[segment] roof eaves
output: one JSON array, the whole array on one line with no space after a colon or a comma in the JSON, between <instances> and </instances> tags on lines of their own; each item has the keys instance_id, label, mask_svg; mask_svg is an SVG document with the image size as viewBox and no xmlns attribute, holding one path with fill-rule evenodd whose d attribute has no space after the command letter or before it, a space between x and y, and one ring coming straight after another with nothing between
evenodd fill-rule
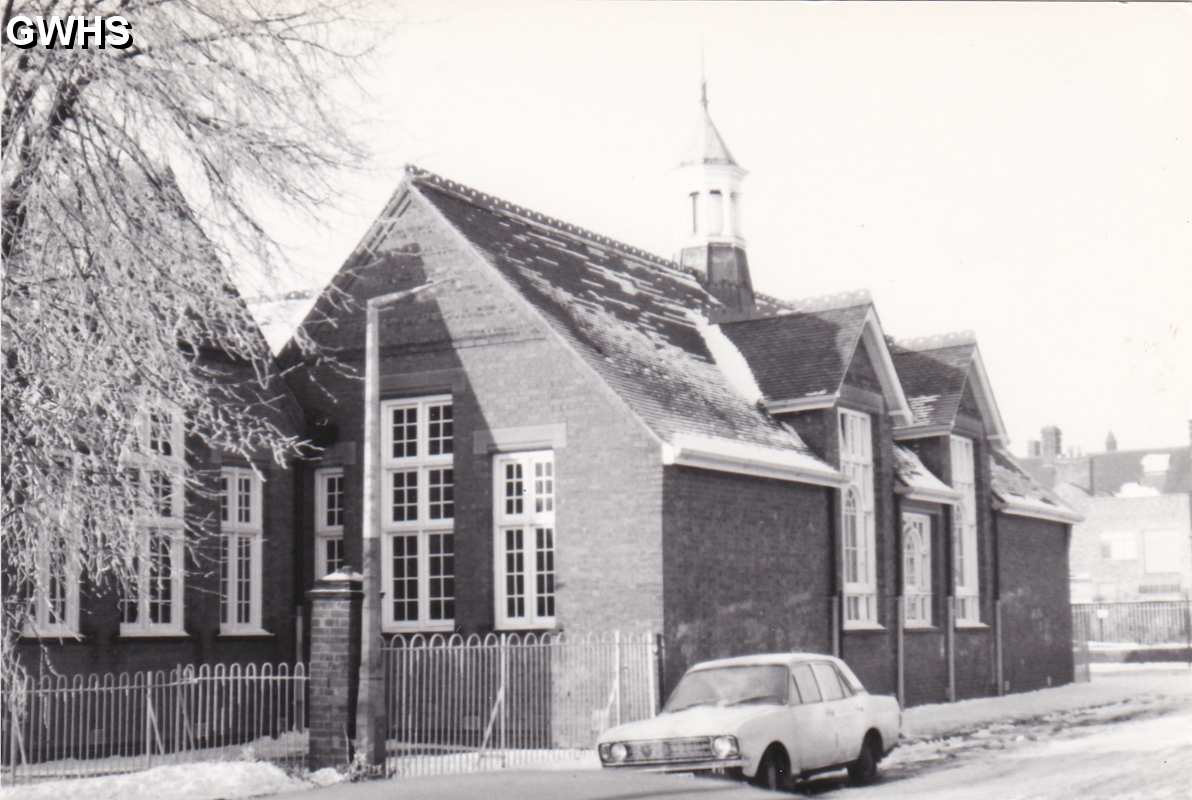
<instances>
[{"instance_id":1,"label":"roof eaves","mask_svg":"<svg viewBox=\"0 0 1192 800\"><path fill-rule=\"evenodd\" d=\"M662 450L662 464L667 465L683 466L835 488L843 485L848 480L842 473L808 453L781 449L731 440L702 436L678 435L672 443L664 444Z\"/></svg>"}]
</instances>

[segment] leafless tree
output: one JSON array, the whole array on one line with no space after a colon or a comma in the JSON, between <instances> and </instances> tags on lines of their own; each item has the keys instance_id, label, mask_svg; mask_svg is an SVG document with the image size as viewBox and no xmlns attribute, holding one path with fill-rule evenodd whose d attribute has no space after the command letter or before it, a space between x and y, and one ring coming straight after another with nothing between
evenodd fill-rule
<instances>
[{"instance_id":1,"label":"leafless tree","mask_svg":"<svg viewBox=\"0 0 1192 800\"><path fill-rule=\"evenodd\" d=\"M336 46L347 8L318 0L131 0L107 2L8 2L3 16L26 15L119 14L131 21L133 44L125 49L3 48L3 383L2 398L4 670L15 669L14 644L23 627L39 623L29 597L58 597L64 572L83 573L91 585L129 586L145 547L137 522L159 513L160 487L144 478L150 471L171 485L200 486L180 460L152 434L153 426L180 413L190 446L288 461L301 443L275 422L283 395L269 350L228 275L240 268L278 268L284 257L262 222L261 198L312 213L330 197L329 176L360 156L325 87L358 64L360 55ZM200 528L190 519L188 536Z\"/></svg>"}]
</instances>

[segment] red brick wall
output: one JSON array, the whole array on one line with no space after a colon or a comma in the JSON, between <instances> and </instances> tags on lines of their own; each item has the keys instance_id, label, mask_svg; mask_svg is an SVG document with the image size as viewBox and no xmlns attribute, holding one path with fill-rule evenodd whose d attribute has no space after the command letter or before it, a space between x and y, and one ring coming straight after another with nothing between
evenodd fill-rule
<instances>
[{"instance_id":1,"label":"red brick wall","mask_svg":"<svg viewBox=\"0 0 1192 800\"><path fill-rule=\"evenodd\" d=\"M997 515L1001 576L1003 663L1003 677L1011 691L1027 691L1045 686L1072 682L1073 672L1071 614L1069 602L1068 562L1069 527L1062 524L1002 514Z\"/></svg>"},{"instance_id":2,"label":"red brick wall","mask_svg":"<svg viewBox=\"0 0 1192 800\"><path fill-rule=\"evenodd\" d=\"M474 451L492 430L553 425L565 435L565 443L555 448L558 621L568 631L661 629L661 463L658 443L599 379L486 263L437 222L433 211L416 198L384 243L374 266L359 266L335 279L357 304L354 311L327 309L325 298L315 310L335 317L335 325L308 325L308 329L358 374L348 378L327 366L315 366L294 375L293 386L309 414L326 414L338 429L337 447L307 471L324 464L344 467L348 493L345 524L346 553L352 565L359 565L362 521L363 381L364 308L367 298L437 280L444 286L398 302L381 313L381 399L449 392L454 400L455 459L456 627L463 633L492 631L494 623L492 453ZM303 503L304 582L312 581L312 494ZM302 480L306 491L314 489L310 476Z\"/></svg>"},{"instance_id":3,"label":"red brick wall","mask_svg":"<svg viewBox=\"0 0 1192 800\"><path fill-rule=\"evenodd\" d=\"M699 661L718 657L789 650L831 652L829 556L831 506L829 489L772 480L672 466L665 471L663 551L666 653L664 691L668 691L686 668Z\"/></svg>"},{"instance_id":4,"label":"red brick wall","mask_svg":"<svg viewBox=\"0 0 1192 800\"><path fill-rule=\"evenodd\" d=\"M262 625L270 636L220 637L219 539L217 485L220 467L244 464L212 451L193 436L188 438L187 449L191 467L204 489L186 492L185 512L189 526L196 531L187 555L184 589L184 637L120 637L119 593L110 579L97 582L93 576L83 575L80 587L80 641L48 639L23 641L19 644L21 660L34 671L44 667L46 657L53 669L65 674L76 674L168 669L180 664L293 662L295 658L293 610L295 605L294 569L295 547L293 518L296 472L273 463L265 454L253 460L265 479L262 489L263 529L262 560ZM297 406L275 410L271 419L284 431L299 432Z\"/></svg>"}]
</instances>

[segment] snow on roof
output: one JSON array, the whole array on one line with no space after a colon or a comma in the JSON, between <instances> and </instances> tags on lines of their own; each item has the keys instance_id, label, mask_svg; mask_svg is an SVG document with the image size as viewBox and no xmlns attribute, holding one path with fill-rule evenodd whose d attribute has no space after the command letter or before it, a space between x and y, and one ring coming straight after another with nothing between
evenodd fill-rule
<instances>
[{"instance_id":1,"label":"snow on roof","mask_svg":"<svg viewBox=\"0 0 1192 800\"><path fill-rule=\"evenodd\" d=\"M1004 513L1038 518L1070 524L1080 522L1083 518L1057 495L1045 488L1027 473L1005 449L994 447L991 456L991 473L993 494L1002 502Z\"/></svg>"},{"instance_id":2,"label":"snow on roof","mask_svg":"<svg viewBox=\"0 0 1192 800\"><path fill-rule=\"evenodd\" d=\"M738 348L726 337L719 324L709 324L701 314L695 321L698 329L704 338L704 342L717 365L724 374L726 379L735 392L748 402L755 404L761 401L762 394L752 370Z\"/></svg>"},{"instance_id":3,"label":"snow on roof","mask_svg":"<svg viewBox=\"0 0 1192 800\"><path fill-rule=\"evenodd\" d=\"M913 451L895 444L894 448L896 476L903 489L900 493L910 498L939 503L956 503L960 498L959 493L938 478L927 468Z\"/></svg>"},{"instance_id":4,"label":"snow on roof","mask_svg":"<svg viewBox=\"0 0 1192 800\"><path fill-rule=\"evenodd\" d=\"M706 309L717 304L690 272L670 262L614 240L493 197L412 167L409 182L544 318L662 441L675 444L684 436L734 442L805 459L819 471L835 472L814 456L800 437L747 399L752 392L726 350L714 355L715 333L712 346L695 321Z\"/></svg>"}]
</instances>

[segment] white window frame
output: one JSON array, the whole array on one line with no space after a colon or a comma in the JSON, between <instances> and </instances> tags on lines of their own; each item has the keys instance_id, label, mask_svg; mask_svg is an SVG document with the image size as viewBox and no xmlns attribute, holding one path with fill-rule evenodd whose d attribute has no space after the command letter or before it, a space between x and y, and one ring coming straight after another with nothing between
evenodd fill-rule
<instances>
[{"instance_id":1,"label":"white window frame","mask_svg":"<svg viewBox=\"0 0 1192 800\"><path fill-rule=\"evenodd\" d=\"M920 512L903 511L902 516L902 551L904 622L907 627L931 627L933 622L931 515Z\"/></svg>"},{"instance_id":2,"label":"white window frame","mask_svg":"<svg viewBox=\"0 0 1192 800\"><path fill-rule=\"evenodd\" d=\"M344 471L342 467L316 469L315 475L316 496L315 547L316 579L324 577L332 572L327 556L327 546L332 542L338 542L341 565L344 559L344 515L346 511L346 485L344 481ZM339 496L340 500L338 524L328 522L329 498L329 485L332 480L339 480Z\"/></svg>"},{"instance_id":3,"label":"white window frame","mask_svg":"<svg viewBox=\"0 0 1192 800\"><path fill-rule=\"evenodd\" d=\"M221 510L220 517L221 545L220 563L221 577L221 608L220 635L265 634L262 624L263 559L263 482L261 476L252 467L223 467L219 476L225 488L220 491ZM249 617L247 621L237 620L237 611L244 599L240 593L242 578L239 552L243 543L247 543L249 556ZM240 481L249 481L249 494L247 506L242 502ZM240 520L241 513L247 509L248 520Z\"/></svg>"},{"instance_id":4,"label":"white window frame","mask_svg":"<svg viewBox=\"0 0 1192 800\"><path fill-rule=\"evenodd\" d=\"M868 413L839 408L838 419L841 470L849 480L841 491L841 543L843 602L844 629L879 628L876 568L876 537L872 419ZM851 521L855 528L857 541L853 547L847 540L849 533L849 497L851 493L857 500L856 519ZM856 568L851 567L850 550L856 550Z\"/></svg>"},{"instance_id":5,"label":"white window frame","mask_svg":"<svg viewBox=\"0 0 1192 800\"><path fill-rule=\"evenodd\" d=\"M382 451L381 476L382 577L383 581L382 630L389 633L416 632L447 632L455 629L454 610L456 598L454 499L454 412L452 395L444 394L382 402L380 415ZM393 583L394 577L393 561L396 539L409 536L415 542L416 552L415 564L417 593L416 620L395 619ZM436 578L451 581L452 592L434 600L451 605L452 613L444 618L432 619L431 543L445 536L451 543L451 571ZM395 409L416 409L416 454L394 457L392 416ZM415 473L417 482L414 507L415 520L393 521L393 476L398 473ZM452 408L451 452L430 455L429 412L432 407L445 406ZM452 517L431 519L430 474L438 470L452 470Z\"/></svg>"},{"instance_id":6,"label":"white window frame","mask_svg":"<svg viewBox=\"0 0 1192 800\"><path fill-rule=\"evenodd\" d=\"M66 585L62 596L63 608L62 615L55 618L49 593L51 582L51 549L48 545L38 548L36 568L37 574L36 586L29 600L29 613L22 629L22 636L41 638L76 637L79 632L79 577L77 557L70 553L64 553L62 582Z\"/></svg>"},{"instance_id":7,"label":"white window frame","mask_svg":"<svg viewBox=\"0 0 1192 800\"><path fill-rule=\"evenodd\" d=\"M170 487L169 514L161 514L156 506L148 513L140 513L135 521L137 532L137 574L128 590L135 590L135 597L122 597L120 632L121 637L185 636L184 620L185 604L183 593L185 589L184 557L185 469L185 432L182 412L175 410L170 412L168 438L155 439L150 415L142 415L137 421L138 452L125 459L130 467L136 469L142 490L148 498L153 496L155 474L163 473L168 476ZM153 532L169 537L170 597L170 623L150 622L151 593L141 589L149 585L152 559L151 546ZM128 603L136 603L137 617L135 622L123 621ZM155 441L168 441L171 451L165 455L153 447Z\"/></svg>"},{"instance_id":8,"label":"white window frame","mask_svg":"<svg viewBox=\"0 0 1192 800\"><path fill-rule=\"evenodd\" d=\"M494 614L497 630L551 629L557 626L558 596L557 564L558 536L556 517L558 480L553 450L535 450L496 454L493 458L494 535ZM509 612L507 537L521 531L522 587L523 614ZM516 498L506 492L506 465L521 466L521 508L512 503ZM541 550L548 568L539 569L539 536L549 537L549 550ZM535 475L540 467L544 467L545 476ZM546 590L540 591L540 580Z\"/></svg>"},{"instance_id":9,"label":"white window frame","mask_svg":"<svg viewBox=\"0 0 1192 800\"><path fill-rule=\"evenodd\" d=\"M976 490L976 473L975 444L971 438L953 435L949 437L952 487L960 493L962 499L953 508L953 570L955 617L957 624L980 625L979 547Z\"/></svg>"}]
</instances>

